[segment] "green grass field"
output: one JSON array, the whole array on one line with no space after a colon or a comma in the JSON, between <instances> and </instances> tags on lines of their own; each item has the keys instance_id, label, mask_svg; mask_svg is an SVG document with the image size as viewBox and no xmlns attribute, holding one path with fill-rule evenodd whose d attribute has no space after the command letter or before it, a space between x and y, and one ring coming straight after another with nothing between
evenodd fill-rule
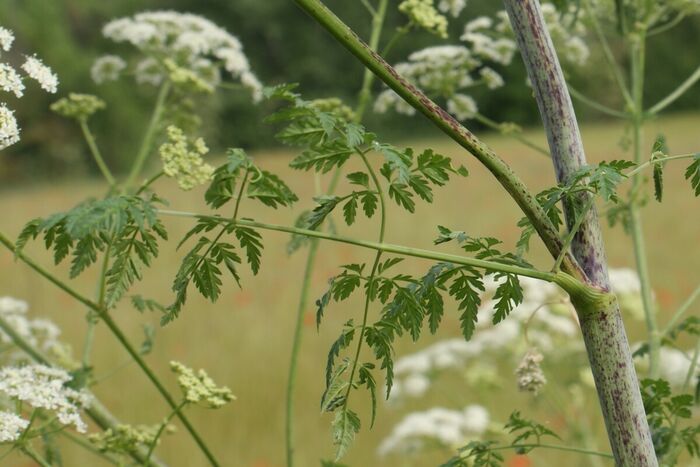
<instances>
[{"instance_id":1,"label":"green grass field","mask_svg":"<svg viewBox=\"0 0 700 467\"><path fill-rule=\"evenodd\" d=\"M262 269L257 278L244 271L241 290L231 281L217 304L209 304L192 291L180 319L157 332L155 350L146 359L174 392L178 391L167 364L173 358L192 367L204 367L217 382L230 386L239 399L215 413L193 407L188 413L224 466L276 467L284 464L284 394L294 317L305 257L304 251L289 257L285 254L286 234L266 233ZM415 217L391 209L387 242L430 249L438 223L473 234L498 236L511 248L517 238L518 210L491 176L465 152L445 138L432 141L402 141L419 148L429 146L465 164L472 174L438 191L434 206L420 205ZM666 191L663 206L650 199L644 218L651 274L663 321L700 281L700 204L682 175L685 162L667 166ZM319 459L332 457L328 415L321 416L318 409L327 350L346 320L361 313L358 302L352 300L330 308L319 334L312 323L313 305L308 307L297 389L297 418L298 467L319 466ZM158 423L167 413L165 405L134 364L122 366L128 359L103 326L99 326L94 349L95 376L103 380L95 392L125 423ZM18 262L6 251L0 251L0 293L29 301L33 314L49 317L59 324L77 356L81 355L86 309ZM467 387L456 388L450 400L437 395L400 409L382 406L374 430L363 429L346 461L352 466L392 466L431 465L447 457L444 453L418 462L378 459L374 453L379 442L408 409L418 409L452 400L490 404L495 418L503 420L514 407L547 415L547 408L531 406L529 397L510 390L483 400ZM75 180L0 192L0 230L15 237L26 220L70 208L87 196L100 196L104 188L97 180ZM301 199L295 209L275 211L244 202L240 215L281 224L291 224L300 210L312 207L313 176L287 169L292 152L272 151L256 154L259 164L288 180ZM187 219L169 218L165 220L173 241L163 246L153 271L133 292L168 303L172 298L170 287L182 253L174 251L177 240L192 225ZM519 172L533 192L553 185L553 173L549 160L500 135L486 134L483 138ZM665 133L672 155L699 150L700 113L650 122L646 132L649 149L657 132ZM341 244L322 243L313 280L313 297L322 295L328 278L336 273L340 264L369 261L374 253ZM617 143L625 129L616 123L588 124L582 129L590 162L628 157ZM205 466L205 461L182 428L165 439L158 453L173 466ZM160 180L156 187L173 209L205 212L201 190L182 194L170 180ZM605 238L611 267L634 266L631 243L620 229L612 231L606 227ZM157 324L158 315L140 315L125 301L113 314L137 345L142 339L141 325L146 322ZM404 339L397 347L399 354L416 350L437 339L460 335L456 311L447 314L437 337L427 337L415 345ZM65 466L102 466L98 459L66 444ZM351 228L337 225L343 235L375 240L377 226L363 220ZM89 296L94 293L95 270L73 281L73 286ZM52 265L49 257L34 243L26 251L47 267ZM551 266L539 246L533 250L533 263L545 268ZM405 266L416 274L428 268L430 263L415 260ZM591 405L588 412L592 424L603 427L597 407ZM643 338L641 324L631 323L631 342ZM33 465L15 457L8 457L3 465ZM543 142L540 132L532 131L527 136ZM597 449L608 450L604 437L600 437ZM66 268L60 267L58 275L67 278ZM557 375L548 375L552 385Z\"/></svg>"}]
</instances>

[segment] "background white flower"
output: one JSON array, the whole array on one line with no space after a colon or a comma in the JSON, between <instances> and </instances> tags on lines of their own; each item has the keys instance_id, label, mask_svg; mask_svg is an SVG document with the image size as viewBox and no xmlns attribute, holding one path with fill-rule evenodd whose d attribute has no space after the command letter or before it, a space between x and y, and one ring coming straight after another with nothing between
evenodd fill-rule
<instances>
[{"instance_id":1,"label":"background white flower","mask_svg":"<svg viewBox=\"0 0 700 467\"><path fill-rule=\"evenodd\" d=\"M193 72L211 85L217 85L221 77L219 70L225 71L230 78L239 81L241 85L250 91L256 102L262 99L262 85L251 69L240 42L237 38L207 19L197 15L172 11L154 11L141 13L133 16L114 20L105 25L102 32L105 37L119 43L129 43L141 51L146 57L135 64L135 73L137 82L159 85L168 73L162 58L167 57L179 67ZM93 68L93 78L97 82L101 82L112 76L103 72L106 64L116 65L115 56L110 56L111 62L104 63L104 56L96 62Z\"/></svg>"}]
</instances>

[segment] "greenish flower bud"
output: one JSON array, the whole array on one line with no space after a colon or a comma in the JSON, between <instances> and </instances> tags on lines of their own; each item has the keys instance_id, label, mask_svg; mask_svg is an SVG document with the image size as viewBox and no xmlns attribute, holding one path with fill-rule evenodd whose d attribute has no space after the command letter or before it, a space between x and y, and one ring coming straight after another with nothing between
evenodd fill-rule
<instances>
[{"instance_id":1,"label":"greenish flower bud","mask_svg":"<svg viewBox=\"0 0 700 467\"><path fill-rule=\"evenodd\" d=\"M411 21L416 25L442 38L447 38L447 19L444 15L440 14L433 4L433 0L404 0L399 6L399 10L408 16Z\"/></svg>"},{"instance_id":2,"label":"greenish flower bud","mask_svg":"<svg viewBox=\"0 0 700 467\"><path fill-rule=\"evenodd\" d=\"M310 106L319 111L332 114L346 121L353 121L355 118L355 112L348 106L344 104L342 100L336 97L317 99L310 101Z\"/></svg>"},{"instance_id":3,"label":"greenish flower bud","mask_svg":"<svg viewBox=\"0 0 700 467\"><path fill-rule=\"evenodd\" d=\"M230 389L226 387L218 387L202 368L196 374L193 369L173 360L170 364L171 368L178 376L178 382L184 394L186 401L190 403L199 403L211 408L217 408L221 407L235 398Z\"/></svg>"},{"instance_id":4,"label":"greenish flower bud","mask_svg":"<svg viewBox=\"0 0 700 467\"><path fill-rule=\"evenodd\" d=\"M64 117L80 120L85 120L99 110L106 108L106 103L94 95L70 93L69 96L60 99L51 105L51 110Z\"/></svg>"},{"instance_id":5,"label":"greenish flower bud","mask_svg":"<svg viewBox=\"0 0 700 467\"><path fill-rule=\"evenodd\" d=\"M167 130L168 142L160 146L159 151L163 165L164 173L168 176L176 179L180 187L186 191L209 181L213 176L214 168L204 162L202 158L209 150L201 137L191 142L180 128L170 125Z\"/></svg>"},{"instance_id":6,"label":"greenish flower bud","mask_svg":"<svg viewBox=\"0 0 700 467\"><path fill-rule=\"evenodd\" d=\"M189 69L178 66L172 59L165 59L164 64L169 74L170 80L176 85L184 87L198 93L206 93L210 94L214 92L214 87L193 71Z\"/></svg>"}]
</instances>

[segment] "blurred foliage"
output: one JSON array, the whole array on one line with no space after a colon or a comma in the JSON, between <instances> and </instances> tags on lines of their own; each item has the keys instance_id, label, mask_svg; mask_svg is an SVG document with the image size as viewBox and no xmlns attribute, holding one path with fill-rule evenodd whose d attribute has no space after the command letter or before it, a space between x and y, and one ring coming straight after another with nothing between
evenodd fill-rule
<instances>
[{"instance_id":1,"label":"blurred foliage","mask_svg":"<svg viewBox=\"0 0 700 467\"><path fill-rule=\"evenodd\" d=\"M338 96L353 105L362 75L362 67L290 0L123 0L116 2L93 0L3 0L0 4L0 16L3 26L15 31L17 40L13 53L34 51L59 74L60 82L58 96L28 91L20 107L9 94L3 96L16 112L22 128L22 142L4 151L0 160L0 180L3 186L32 177L36 179L96 171L77 127L47 111L50 103L71 92L95 93L108 102L108 110L95 117L91 124L109 164L118 172L128 166L127 156L135 153L155 96L155 89L135 86L129 80L97 86L90 79L89 70L94 58L106 53L118 53L128 46L112 44L101 37L101 27L109 20L144 10L171 9L196 13L211 19L240 38L255 72L264 83L299 82L305 95L311 97ZM203 135L216 154L227 146L256 147L273 145L272 129L261 123L261 117L272 110L267 103L255 108L246 94L223 90L214 102L210 99L203 107L212 119L225 124L204 126ZM691 17L672 31L652 38L649 47L647 103L653 103L668 93L698 66L696 54L678 53L687 47L687 37L696 37L700 19ZM518 64L502 72L507 82L514 83L494 93L475 94L483 113L496 120L511 121L523 125L539 123L530 89L524 85L524 69ZM368 115L367 124L391 139L407 135L437 135L420 119L391 114L382 116ZM616 91L609 84L610 78L603 67L588 67L586 76L570 76L580 90L609 104L616 104L608 94ZM368 14L358 0L327 0L327 4L363 37L368 36ZM416 32L399 43L388 58L391 63L403 60L412 50L435 44L438 39L426 33ZM500 3L472 0L460 19L451 21L451 38L459 37L465 20L503 7ZM673 109L696 108L700 97L700 87L696 87L683 99L674 105ZM391 8L387 20L385 41L404 18ZM600 117L586 109L580 108L582 118Z\"/></svg>"}]
</instances>

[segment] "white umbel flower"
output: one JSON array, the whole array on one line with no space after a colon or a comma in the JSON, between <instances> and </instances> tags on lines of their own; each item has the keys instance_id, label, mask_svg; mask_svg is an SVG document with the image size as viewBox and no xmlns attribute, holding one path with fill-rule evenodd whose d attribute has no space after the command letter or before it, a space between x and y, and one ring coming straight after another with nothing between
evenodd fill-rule
<instances>
[{"instance_id":1,"label":"white umbel flower","mask_svg":"<svg viewBox=\"0 0 700 467\"><path fill-rule=\"evenodd\" d=\"M4 103L0 103L0 150L4 149L19 141L19 128L16 120L14 116L14 112L7 108Z\"/></svg>"},{"instance_id":2,"label":"white umbel flower","mask_svg":"<svg viewBox=\"0 0 700 467\"><path fill-rule=\"evenodd\" d=\"M116 19L105 25L102 32L105 37L114 41L130 43L145 54L145 59L140 61L136 67L136 78L138 83L160 84L167 71L162 60L156 60L155 57L167 57L179 67L197 73L204 71L206 76L199 76L206 81L213 75L218 77L218 69L225 70L232 79L239 80L242 85L250 91L255 101L262 99L262 86L251 70L250 65L239 40L224 29L219 27L209 20L197 15L172 11L153 11L138 14L132 17ZM202 68L201 64L203 60L212 65Z\"/></svg>"},{"instance_id":3,"label":"white umbel flower","mask_svg":"<svg viewBox=\"0 0 700 467\"><path fill-rule=\"evenodd\" d=\"M126 62L120 57L116 55L105 55L98 58L93 65L90 72L94 83L101 84L105 82L117 80L120 76L122 72L127 66Z\"/></svg>"},{"instance_id":4,"label":"white umbel flower","mask_svg":"<svg viewBox=\"0 0 700 467\"><path fill-rule=\"evenodd\" d=\"M438 7L439 10L444 13L448 13L455 18L459 16L462 11L466 6L467 0L440 0Z\"/></svg>"},{"instance_id":5,"label":"white umbel flower","mask_svg":"<svg viewBox=\"0 0 700 467\"><path fill-rule=\"evenodd\" d=\"M22 97L25 87L20 76L14 68L4 63L0 63L0 89L4 90L4 91L13 93L18 98Z\"/></svg>"},{"instance_id":6,"label":"white umbel flower","mask_svg":"<svg viewBox=\"0 0 700 467\"><path fill-rule=\"evenodd\" d=\"M460 411L438 407L422 412L415 412L408 415L398 424L394 428L389 437L385 438L380 445L378 451L379 455L386 455L390 453L408 453L418 450L424 446L437 444L448 448L456 448L465 444L471 440L478 439L486 430L490 421L488 411L483 407L476 405L471 405Z\"/></svg>"},{"instance_id":7,"label":"white umbel flower","mask_svg":"<svg viewBox=\"0 0 700 467\"><path fill-rule=\"evenodd\" d=\"M459 120L466 120L474 117L478 111L478 107L475 100L470 96L458 93L451 97L447 102L447 110Z\"/></svg>"},{"instance_id":8,"label":"white umbel flower","mask_svg":"<svg viewBox=\"0 0 700 467\"><path fill-rule=\"evenodd\" d=\"M17 441L25 429L29 426L29 422L21 417L14 413L4 411L0 411L0 443Z\"/></svg>"},{"instance_id":9,"label":"white umbel flower","mask_svg":"<svg viewBox=\"0 0 700 467\"><path fill-rule=\"evenodd\" d=\"M15 38L13 33L9 30L0 26L0 48L5 51L9 51L10 50Z\"/></svg>"},{"instance_id":10,"label":"white umbel flower","mask_svg":"<svg viewBox=\"0 0 700 467\"><path fill-rule=\"evenodd\" d=\"M0 392L4 393L11 398L24 402L35 408L40 408L55 412L60 423L64 425L72 425L81 433L86 432L87 426L80 416L80 410L90 402L87 393L77 391L67 387L66 384L71 380L71 376L64 370L41 365L29 365L22 367L5 367L0 370Z\"/></svg>"},{"instance_id":11,"label":"white umbel flower","mask_svg":"<svg viewBox=\"0 0 700 467\"><path fill-rule=\"evenodd\" d=\"M50 93L57 93L58 77L54 72L39 59L35 56L31 56L26 58L22 68L31 78L37 81L44 90Z\"/></svg>"}]
</instances>

